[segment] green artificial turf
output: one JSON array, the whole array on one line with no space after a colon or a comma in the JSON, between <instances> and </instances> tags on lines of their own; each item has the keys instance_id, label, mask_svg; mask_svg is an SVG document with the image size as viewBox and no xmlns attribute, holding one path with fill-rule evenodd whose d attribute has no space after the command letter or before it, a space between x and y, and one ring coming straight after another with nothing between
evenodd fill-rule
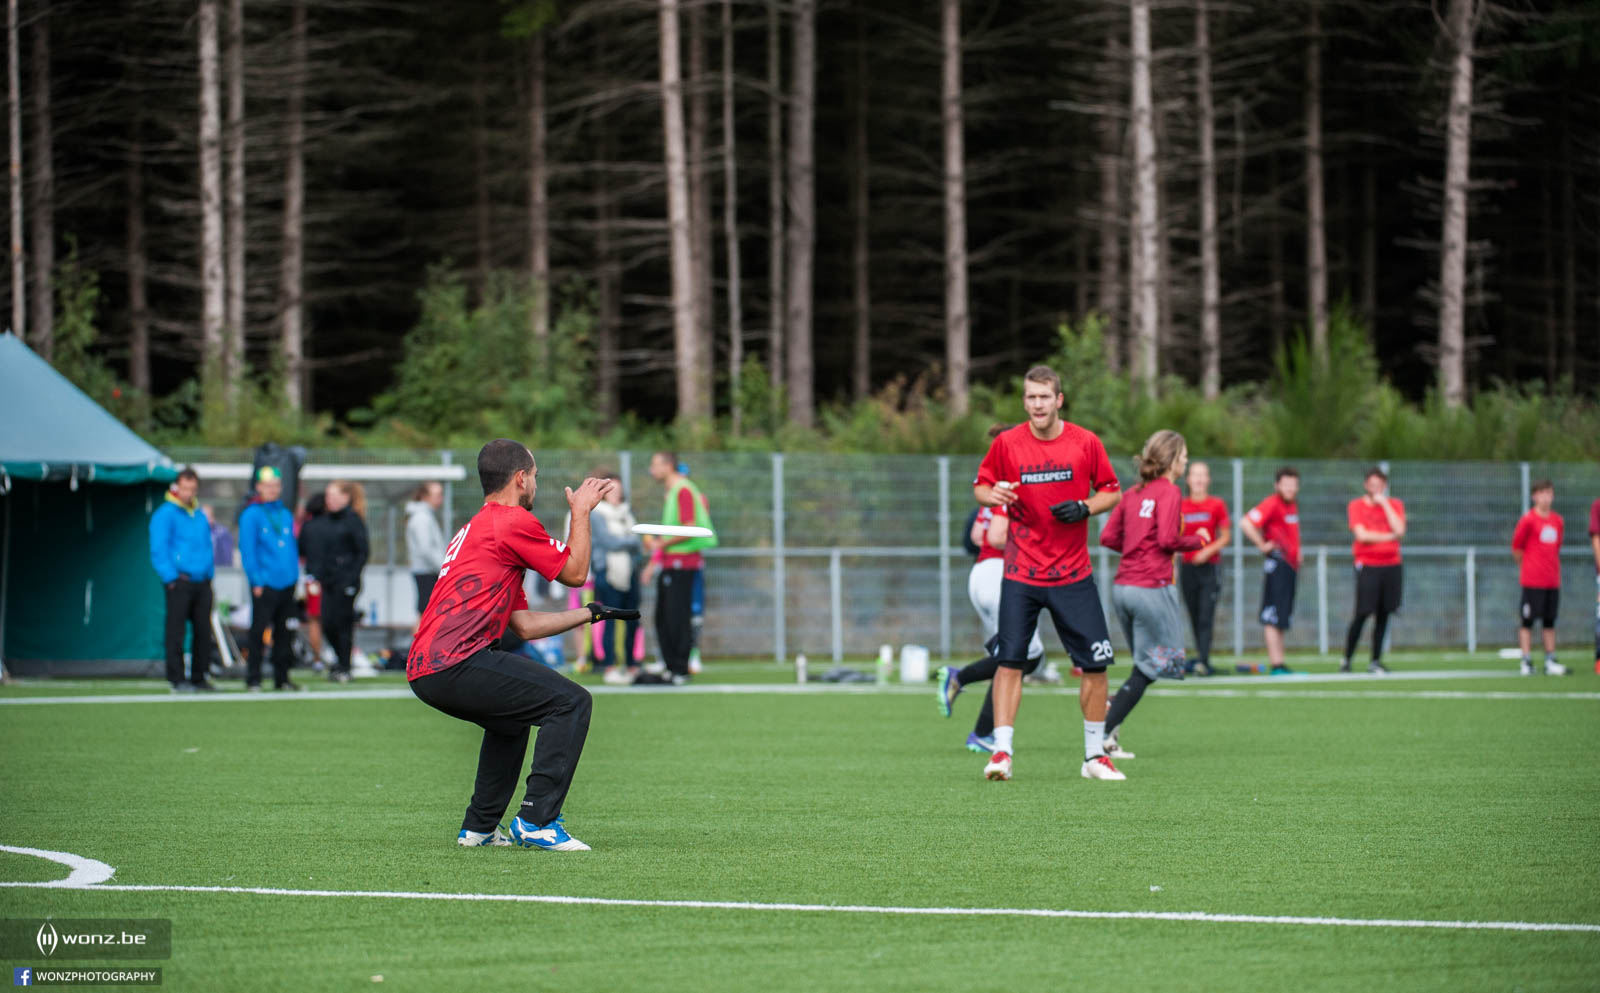
<instances>
[{"instance_id":1,"label":"green artificial turf","mask_svg":"<svg viewBox=\"0 0 1600 993\"><path fill-rule=\"evenodd\" d=\"M116 866L114 883L954 908L986 907L1600 924L1600 677L1504 679L1504 665L1417 657L1415 669L1482 668L1482 679L1200 680L1151 693L1124 729L1126 783L1080 779L1081 721L1074 693L1030 689L1023 702L1013 782L984 782L981 758L961 748L982 688L961 697L952 720L938 718L931 692L597 693L589 743L565 812L569 829L596 849L579 855L454 846L471 783L478 732L408 699L174 700L151 703L0 705L0 844L70 852ZM171 917L175 926L164 986L184 990L920 990L1590 990L1600 981L1600 934L1171 921L864 914L237 894L0 888L0 917ZM34 881L65 876L65 867L0 852L0 880ZM769 662L713 668L700 682L786 680ZM84 692L127 692L111 681L75 687Z\"/></svg>"}]
</instances>

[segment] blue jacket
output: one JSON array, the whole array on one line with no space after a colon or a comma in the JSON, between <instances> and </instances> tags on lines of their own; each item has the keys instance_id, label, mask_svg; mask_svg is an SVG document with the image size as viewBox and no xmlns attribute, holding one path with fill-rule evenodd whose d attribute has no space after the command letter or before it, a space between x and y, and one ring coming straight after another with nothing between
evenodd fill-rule
<instances>
[{"instance_id":1,"label":"blue jacket","mask_svg":"<svg viewBox=\"0 0 1600 993\"><path fill-rule=\"evenodd\" d=\"M278 499L269 503L253 503L246 507L239 519L239 550L243 567L251 587L283 589L295 586L299 573L299 554L293 526L293 516Z\"/></svg>"},{"instance_id":2,"label":"blue jacket","mask_svg":"<svg viewBox=\"0 0 1600 993\"><path fill-rule=\"evenodd\" d=\"M209 521L196 505L185 506L169 492L162 505L155 510L149 525L151 558L153 566L163 584L171 583L181 577L196 581L209 581L214 575L213 546Z\"/></svg>"}]
</instances>

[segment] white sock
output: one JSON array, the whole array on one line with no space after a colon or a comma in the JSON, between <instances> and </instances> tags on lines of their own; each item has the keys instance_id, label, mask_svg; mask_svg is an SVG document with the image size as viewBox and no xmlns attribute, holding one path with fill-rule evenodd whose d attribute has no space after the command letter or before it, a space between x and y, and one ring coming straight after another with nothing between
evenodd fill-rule
<instances>
[{"instance_id":1,"label":"white sock","mask_svg":"<svg viewBox=\"0 0 1600 993\"><path fill-rule=\"evenodd\" d=\"M1084 726L1085 753L1086 761L1095 757L1104 755L1104 721L1095 722L1085 721Z\"/></svg>"},{"instance_id":2,"label":"white sock","mask_svg":"<svg viewBox=\"0 0 1600 993\"><path fill-rule=\"evenodd\" d=\"M1008 754L1012 752L1013 744L1014 726L999 726L994 729L995 752L1004 752Z\"/></svg>"}]
</instances>

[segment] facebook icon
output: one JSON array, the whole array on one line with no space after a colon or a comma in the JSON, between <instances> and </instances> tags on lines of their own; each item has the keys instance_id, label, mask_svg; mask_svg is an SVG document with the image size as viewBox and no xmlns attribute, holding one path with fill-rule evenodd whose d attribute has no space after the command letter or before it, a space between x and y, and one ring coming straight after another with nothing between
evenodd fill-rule
<instances>
[{"instance_id":1,"label":"facebook icon","mask_svg":"<svg viewBox=\"0 0 1600 993\"><path fill-rule=\"evenodd\" d=\"M31 986L31 981L32 969L24 967L14 967L14 986Z\"/></svg>"}]
</instances>

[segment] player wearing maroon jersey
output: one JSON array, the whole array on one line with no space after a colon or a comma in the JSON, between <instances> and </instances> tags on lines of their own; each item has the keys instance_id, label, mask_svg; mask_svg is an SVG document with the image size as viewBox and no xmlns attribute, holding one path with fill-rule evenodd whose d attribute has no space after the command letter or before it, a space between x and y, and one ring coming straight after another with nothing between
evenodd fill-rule
<instances>
[{"instance_id":1,"label":"player wearing maroon jersey","mask_svg":"<svg viewBox=\"0 0 1600 993\"><path fill-rule=\"evenodd\" d=\"M518 845L554 851L588 850L588 846L567 834L560 814L588 733L591 695L581 686L537 662L494 649L507 625L522 639L535 641L599 619L637 619L638 611L617 611L596 604L548 614L529 611L522 580L528 568L573 588L584 584L590 563L590 513L616 482L591 478L564 492L572 514L566 543L552 538L531 511L538 472L532 453L520 443L499 438L483 446L476 464L486 503L449 542L434 591L420 621L407 662L407 678L415 696L436 709L484 728L475 787L457 842L463 846ZM507 835L497 827L511 800L526 752L530 726L539 726L524 799Z\"/></svg>"},{"instance_id":2,"label":"player wearing maroon jersey","mask_svg":"<svg viewBox=\"0 0 1600 993\"><path fill-rule=\"evenodd\" d=\"M1556 640L1555 627L1558 613L1561 576L1559 554L1564 532L1564 522L1560 514L1553 511L1553 484L1548 480L1540 480L1531 487L1533 507L1519 519L1512 538L1513 555L1519 566L1521 590L1519 640L1521 652L1520 671L1522 675L1533 675L1535 670L1531 662L1531 630L1535 622L1542 622L1542 638L1545 655L1543 670L1546 675L1567 675L1569 670L1555 659Z\"/></svg>"},{"instance_id":3,"label":"player wearing maroon jersey","mask_svg":"<svg viewBox=\"0 0 1600 993\"><path fill-rule=\"evenodd\" d=\"M1196 550L1207 544L1204 534L1187 529L1181 513L1182 497L1175 483L1187 467L1187 448L1181 433L1164 429L1149 437L1137 462L1141 481L1109 514L1101 536L1102 545L1122 553L1112 591L1113 608L1132 651L1134 668L1111 702L1105 720L1104 748L1109 757L1134 758L1118 744L1118 730L1150 684L1160 678L1182 679L1186 668L1179 597L1173 582L1173 554Z\"/></svg>"},{"instance_id":4,"label":"player wearing maroon jersey","mask_svg":"<svg viewBox=\"0 0 1600 993\"><path fill-rule=\"evenodd\" d=\"M1122 778L1104 753L1103 738L1108 667L1114 660L1105 617L1091 572L1087 543L1087 517L1112 509L1120 498L1119 483L1100 440L1093 432L1061 419L1064 398L1056 372L1038 365L1025 374L1023 402L1028 421L1002 433L992 441L974 485L974 496L981 505L1006 505L1010 522L1000 603L998 658L1000 666L993 681L995 750L984 772L988 779L1010 779L1015 720L1020 703L1028 643L1042 611L1048 611L1074 664L1083 670L1079 698L1085 726L1085 760L1081 774L1088 778Z\"/></svg>"},{"instance_id":5,"label":"player wearing maroon jersey","mask_svg":"<svg viewBox=\"0 0 1600 993\"><path fill-rule=\"evenodd\" d=\"M1291 625L1300 557L1300 541L1297 498L1300 481L1298 470L1285 466L1276 473L1274 492L1240 519L1241 532L1263 553L1263 594L1260 615L1271 671L1275 674L1290 672L1284 661L1284 633Z\"/></svg>"},{"instance_id":6,"label":"player wearing maroon jersey","mask_svg":"<svg viewBox=\"0 0 1600 993\"><path fill-rule=\"evenodd\" d=\"M1208 464L1194 460L1189 465L1186 476L1188 493L1181 505L1185 533L1194 531L1206 538L1206 544L1196 550L1183 553L1179 573L1179 584L1196 642L1196 658L1185 662L1188 670L1208 677L1214 673L1210 661L1215 614L1221 588L1220 564L1222 549L1226 547L1231 536L1230 517L1225 501L1209 494L1210 476Z\"/></svg>"},{"instance_id":7,"label":"player wearing maroon jersey","mask_svg":"<svg viewBox=\"0 0 1600 993\"><path fill-rule=\"evenodd\" d=\"M1339 670L1348 674L1366 618L1374 616L1373 645L1367 672L1382 675L1389 671L1382 661L1383 645L1390 615L1401 608L1403 581L1400 541L1407 529L1404 503L1388 496L1388 478L1382 468L1374 465L1364 477L1364 495L1350 502L1347 509L1348 524L1354 537L1353 552L1356 586L1354 615L1347 631L1346 646Z\"/></svg>"}]
</instances>

